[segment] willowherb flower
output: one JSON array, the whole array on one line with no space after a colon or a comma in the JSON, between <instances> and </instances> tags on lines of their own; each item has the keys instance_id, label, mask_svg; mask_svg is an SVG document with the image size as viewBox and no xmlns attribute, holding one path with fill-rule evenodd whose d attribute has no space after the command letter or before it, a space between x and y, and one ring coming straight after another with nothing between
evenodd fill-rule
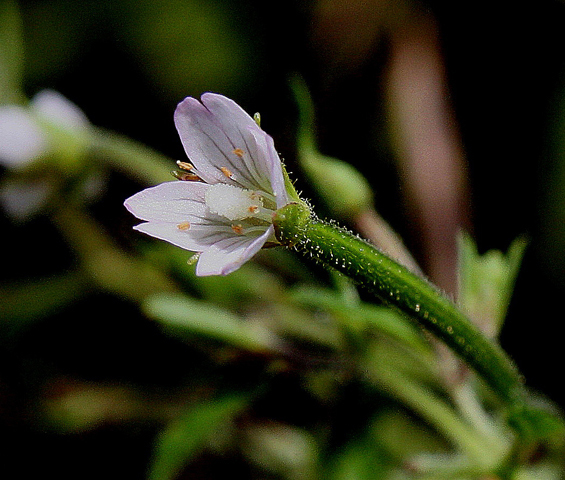
<instances>
[{"instance_id":1,"label":"willowherb flower","mask_svg":"<svg viewBox=\"0 0 565 480\"><path fill-rule=\"evenodd\" d=\"M175 124L190 163L178 162L185 173L177 176L182 180L167 182L141 191L125 201L126 208L137 217L145 221L135 229L188 250L200 253L196 270L197 275L226 275L237 269L269 242L276 241L271 217L275 211L289 202L282 165L272 140L244 110L232 100L218 94L204 93L200 101L189 96L178 105L174 116Z\"/></svg>"}]
</instances>

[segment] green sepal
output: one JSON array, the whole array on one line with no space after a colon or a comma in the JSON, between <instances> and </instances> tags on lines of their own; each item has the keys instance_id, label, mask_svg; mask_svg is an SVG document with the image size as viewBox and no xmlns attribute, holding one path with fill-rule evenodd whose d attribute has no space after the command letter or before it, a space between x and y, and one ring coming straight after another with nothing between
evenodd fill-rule
<instances>
[{"instance_id":1,"label":"green sepal","mask_svg":"<svg viewBox=\"0 0 565 480\"><path fill-rule=\"evenodd\" d=\"M220 341L241 349L254 352L266 352L272 349L269 333L255 328L237 315L227 310L203 301L197 300L182 294L164 294L150 295L143 303L142 308L149 317L159 321L164 328L179 337L189 339L198 336L203 336Z\"/></svg>"},{"instance_id":2,"label":"green sepal","mask_svg":"<svg viewBox=\"0 0 565 480\"><path fill-rule=\"evenodd\" d=\"M462 309L485 334L491 338L495 338L499 333L505 318L523 256L528 242L523 238L517 238L510 246L506 254L496 250L491 250L481 255L471 237L466 234L460 234L458 241L458 250L459 254L458 265L458 304Z\"/></svg>"}]
</instances>

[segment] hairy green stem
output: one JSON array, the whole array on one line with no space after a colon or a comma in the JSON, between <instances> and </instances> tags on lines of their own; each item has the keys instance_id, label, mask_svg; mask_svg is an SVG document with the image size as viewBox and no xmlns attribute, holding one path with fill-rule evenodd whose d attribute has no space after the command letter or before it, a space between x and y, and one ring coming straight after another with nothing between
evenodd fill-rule
<instances>
[{"instance_id":1,"label":"hairy green stem","mask_svg":"<svg viewBox=\"0 0 565 480\"><path fill-rule=\"evenodd\" d=\"M399 309L444 342L481 376L488 385L509 405L515 406L522 403L524 396L524 389L521 376L503 350L484 336L455 306L431 284L415 275L360 238L331 224L324 223L313 217L309 208L304 203L294 203L281 208L275 215L274 222L278 239L281 243L291 246L319 261L340 271L386 303Z\"/></svg>"}]
</instances>

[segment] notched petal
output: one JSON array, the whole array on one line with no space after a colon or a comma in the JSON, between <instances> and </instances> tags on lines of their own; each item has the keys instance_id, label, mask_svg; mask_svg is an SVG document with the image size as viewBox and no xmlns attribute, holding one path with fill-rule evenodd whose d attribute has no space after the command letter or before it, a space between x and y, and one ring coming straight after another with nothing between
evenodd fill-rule
<instances>
[{"instance_id":1,"label":"notched petal","mask_svg":"<svg viewBox=\"0 0 565 480\"><path fill-rule=\"evenodd\" d=\"M270 166L266 168L263 164L270 155L265 151L266 141L256 141L267 135L244 110L231 100L220 95L208 93L202 96L202 104L191 96L180 102L175 112L175 123L186 153L188 157L199 171L203 173L202 179L209 183L225 183L250 189L262 189L269 192Z\"/></svg>"}]
</instances>

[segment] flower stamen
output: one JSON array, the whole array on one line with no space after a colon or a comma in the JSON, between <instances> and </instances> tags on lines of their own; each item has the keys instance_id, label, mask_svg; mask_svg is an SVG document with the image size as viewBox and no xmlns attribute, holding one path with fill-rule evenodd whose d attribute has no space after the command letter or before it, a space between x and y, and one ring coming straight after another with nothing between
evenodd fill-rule
<instances>
[{"instance_id":1,"label":"flower stamen","mask_svg":"<svg viewBox=\"0 0 565 480\"><path fill-rule=\"evenodd\" d=\"M182 181L194 181L201 182L202 180L198 175L191 173L190 173L183 171L173 171L172 173L175 178Z\"/></svg>"},{"instance_id":2,"label":"flower stamen","mask_svg":"<svg viewBox=\"0 0 565 480\"><path fill-rule=\"evenodd\" d=\"M176 163L179 168L186 171L190 171L194 170L194 166L191 163L178 160Z\"/></svg>"},{"instance_id":3,"label":"flower stamen","mask_svg":"<svg viewBox=\"0 0 565 480\"><path fill-rule=\"evenodd\" d=\"M231 225L231 227L235 234L242 235L244 234L243 226L240 224L236 224L238 225Z\"/></svg>"},{"instance_id":4,"label":"flower stamen","mask_svg":"<svg viewBox=\"0 0 565 480\"><path fill-rule=\"evenodd\" d=\"M227 177L231 179L233 179L233 174L227 167L223 166L224 167L220 167L221 172Z\"/></svg>"},{"instance_id":5,"label":"flower stamen","mask_svg":"<svg viewBox=\"0 0 565 480\"><path fill-rule=\"evenodd\" d=\"M177 225L177 228L182 231L186 231L190 229L191 225L190 222L186 221L187 222L183 222Z\"/></svg>"},{"instance_id":6,"label":"flower stamen","mask_svg":"<svg viewBox=\"0 0 565 480\"><path fill-rule=\"evenodd\" d=\"M194 167L191 163L185 162L178 160L176 165L182 170L174 171L172 172L173 176L179 180L184 181L203 181L198 175L193 172Z\"/></svg>"},{"instance_id":7,"label":"flower stamen","mask_svg":"<svg viewBox=\"0 0 565 480\"><path fill-rule=\"evenodd\" d=\"M192 265L196 263L198 260L200 256L200 253L196 253L190 257L187 261L188 266L189 265Z\"/></svg>"},{"instance_id":8,"label":"flower stamen","mask_svg":"<svg viewBox=\"0 0 565 480\"><path fill-rule=\"evenodd\" d=\"M245 152L240 148L237 148L232 151L232 153L233 153L239 157L239 158L243 158L243 156Z\"/></svg>"}]
</instances>

